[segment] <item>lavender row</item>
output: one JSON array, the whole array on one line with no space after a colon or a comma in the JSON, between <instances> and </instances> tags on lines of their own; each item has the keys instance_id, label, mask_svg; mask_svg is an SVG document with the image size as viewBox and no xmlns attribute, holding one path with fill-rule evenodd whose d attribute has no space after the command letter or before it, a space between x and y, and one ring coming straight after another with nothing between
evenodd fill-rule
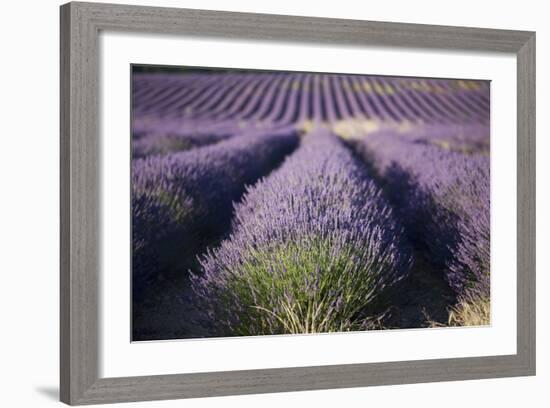
<instances>
[{"instance_id":1,"label":"lavender row","mask_svg":"<svg viewBox=\"0 0 550 408\"><path fill-rule=\"evenodd\" d=\"M193 276L193 288L203 303L203 309L224 335L244 335L338 331L364 329L369 323L368 309L374 299L390 287L408 275L412 262L411 251L403 237L403 232L390 207L362 164L355 158L339 139L326 131L319 130L304 137L298 150L286 160L280 168L248 189L241 203L236 206L233 228L230 237L202 259L203 274Z\"/></svg>"},{"instance_id":2,"label":"lavender row","mask_svg":"<svg viewBox=\"0 0 550 408\"><path fill-rule=\"evenodd\" d=\"M148 133L132 140L132 158L137 159L152 155L163 155L175 152L189 150L198 147L212 144L223 140L232 136L231 132L225 132L185 133Z\"/></svg>"},{"instance_id":3,"label":"lavender row","mask_svg":"<svg viewBox=\"0 0 550 408\"><path fill-rule=\"evenodd\" d=\"M395 126L381 126L371 133L384 134L389 138L397 137L397 140L408 141L413 143L433 145L442 149L467 154L480 154L489 155L490 151L490 129L488 125L472 123L452 124L411 125L407 123ZM357 138L362 139L366 134L359 129Z\"/></svg>"},{"instance_id":4,"label":"lavender row","mask_svg":"<svg viewBox=\"0 0 550 408\"><path fill-rule=\"evenodd\" d=\"M463 124L459 125L440 125L424 126L412 131L407 135L408 139L421 143L426 143L434 145L444 149L467 154L472 154L479 153L489 155L490 151L490 131L489 126L477 124Z\"/></svg>"},{"instance_id":5,"label":"lavender row","mask_svg":"<svg viewBox=\"0 0 550 408\"><path fill-rule=\"evenodd\" d=\"M299 143L296 131L285 129L260 136L256 133L237 136L213 145L163 156L152 156L132 161L132 214L133 266L135 294L139 295L145 285L160 275L189 267L184 262L204 245L221 233L231 218L233 200L239 199L247 184L252 183L275 167Z\"/></svg>"},{"instance_id":6,"label":"lavender row","mask_svg":"<svg viewBox=\"0 0 550 408\"><path fill-rule=\"evenodd\" d=\"M404 222L412 241L428 249L433 263L443 269L447 281L457 294L464 297L481 296L487 298L489 294L490 248L490 164L488 156L479 154L468 155L446 150L430 144L412 142L399 135L382 133L368 135L359 146L359 150L368 162L372 163L384 182L386 191L399 216Z\"/></svg>"}]
</instances>

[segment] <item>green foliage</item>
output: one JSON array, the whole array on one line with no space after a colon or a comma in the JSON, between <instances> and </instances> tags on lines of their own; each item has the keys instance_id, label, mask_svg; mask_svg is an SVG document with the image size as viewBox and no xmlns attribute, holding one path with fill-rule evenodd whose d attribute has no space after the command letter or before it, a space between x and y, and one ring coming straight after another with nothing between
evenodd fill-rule
<instances>
[{"instance_id":1,"label":"green foliage","mask_svg":"<svg viewBox=\"0 0 550 408\"><path fill-rule=\"evenodd\" d=\"M233 334L242 335L311 333L348 331L366 329L373 323L373 319L364 314L366 308L375 296L372 270L366 267L367 263L361 262L362 256L359 248L351 246L342 249L334 256L333 245L329 239L295 243L291 243L275 248L250 249L250 255L236 270L226 271L230 277L226 286L218 294L228 313L239 313L238 324L232 328ZM235 303L248 306L236 312Z\"/></svg>"}]
</instances>

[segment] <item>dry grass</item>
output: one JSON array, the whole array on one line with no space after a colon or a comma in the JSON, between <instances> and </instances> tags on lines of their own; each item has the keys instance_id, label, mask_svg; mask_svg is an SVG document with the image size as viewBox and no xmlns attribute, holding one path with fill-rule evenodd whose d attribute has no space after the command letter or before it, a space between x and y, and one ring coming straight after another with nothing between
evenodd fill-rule
<instances>
[{"instance_id":1,"label":"dry grass","mask_svg":"<svg viewBox=\"0 0 550 408\"><path fill-rule=\"evenodd\" d=\"M449 313L448 326L475 326L490 325L490 300L486 298L478 298L473 300L461 300L454 306L450 308Z\"/></svg>"},{"instance_id":2,"label":"dry grass","mask_svg":"<svg viewBox=\"0 0 550 408\"><path fill-rule=\"evenodd\" d=\"M424 314L428 327L448 327L471 326L482 326L490 324L490 300L485 298L478 298L476 299L464 300L459 300L457 304L449 307L449 314L447 323L445 324L432 320L424 310Z\"/></svg>"}]
</instances>

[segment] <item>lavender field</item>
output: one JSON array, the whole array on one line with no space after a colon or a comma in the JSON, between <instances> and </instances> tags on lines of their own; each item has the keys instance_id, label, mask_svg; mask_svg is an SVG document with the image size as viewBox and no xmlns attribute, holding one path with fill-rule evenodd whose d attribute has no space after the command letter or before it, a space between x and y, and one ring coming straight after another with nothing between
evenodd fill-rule
<instances>
[{"instance_id":1,"label":"lavender field","mask_svg":"<svg viewBox=\"0 0 550 408\"><path fill-rule=\"evenodd\" d=\"M132 66L132 337L134 341L184 338L309 333L483 325L490 323L490 84L486 81L389 77L379 76L150 67Z\"/></svg>"}]
</instances>

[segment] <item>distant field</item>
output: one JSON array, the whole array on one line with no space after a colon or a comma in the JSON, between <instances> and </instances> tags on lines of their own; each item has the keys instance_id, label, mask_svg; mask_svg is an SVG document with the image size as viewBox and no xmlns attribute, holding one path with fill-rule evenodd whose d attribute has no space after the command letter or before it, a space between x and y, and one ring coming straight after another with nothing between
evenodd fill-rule
<instances>
[{"instance_id":1,"label":"distant field","mask_svg":"<svg viewBox=\"0 0 550 408\"><path fill-rule=\"evenodd\" d=\"M188 69L159 69L135 66L132 76L132 340L329 332L490 324L490 83L485 81L386 77L358 75Z\"/></svg>"}]
</instances>

